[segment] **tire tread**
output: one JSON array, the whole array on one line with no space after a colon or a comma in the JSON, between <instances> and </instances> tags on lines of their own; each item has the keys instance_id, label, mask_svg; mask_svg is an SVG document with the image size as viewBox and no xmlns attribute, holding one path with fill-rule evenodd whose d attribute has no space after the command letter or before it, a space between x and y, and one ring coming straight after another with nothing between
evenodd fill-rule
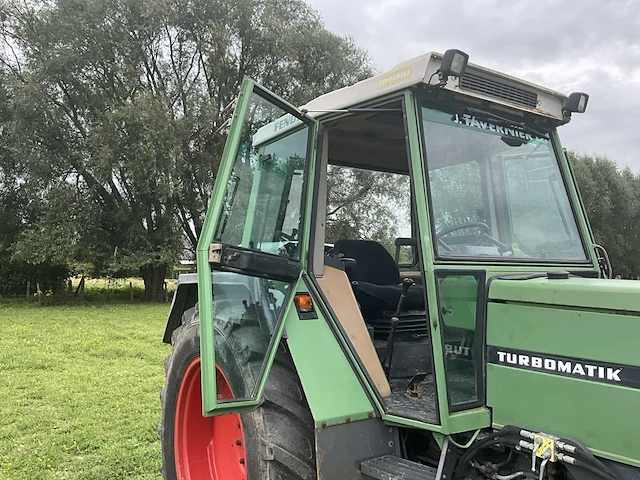
<instances>
[{"instance_id":1,"label":"tire tread","mask_svg":"<svg viewBox=\"0 0 640 480\"><path fill-rule=\"evenodd\" d=\"M256 453L260 458L260 480L316 480L316 472L314 433L314 423L296 368L284 342L279 346L266 383L263 400L260 406L253 412L241 414L242 417L251 416L258 428L260 449ZM227 331L232 339L231 344L246 365L248 372L259 372L269 343L266 335L262 342L252 329L259 329L256 324L247 322ZM183 313L181 325L174 330L171 337L171 343L174 347L184 333L191 327L199 324L197 305ZM160 390L160 400L163 410L163 421L158 429L158 434L161 442L165 436L166 428L164 424L167 383ZM172 368L174 350L164 360L165 376L167 379ZM166 480L174 480L166 466L166 460L163 454L162 477Z\"/></svg>"}]
</instances>

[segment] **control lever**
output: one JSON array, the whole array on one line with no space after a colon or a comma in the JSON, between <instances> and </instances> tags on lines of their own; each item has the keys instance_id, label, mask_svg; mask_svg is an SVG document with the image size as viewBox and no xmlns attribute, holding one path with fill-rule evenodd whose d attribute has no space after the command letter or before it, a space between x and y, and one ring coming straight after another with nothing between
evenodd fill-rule
<instances>
[{"instance_id":1,"label":"control lever","mask_svg":"<svg viewBox=\"0 0 640 480\"><path fill-rule=\"evenodd\" d=\"M392 360L395 336L395 331L399 324L399 317L408 290L415 282L409 278L405 278L402 283L402 288L401 295L398 302L394 316L391 319L391 326L384 355L383 368L387 379L389 379Z\"/></svg>"},{"instance_id":2,"label":"control lever","mask_svg":"<svg viewBox=\"0 0 640 480\"><path fill-rule=\"evenodd\" d=\"M422 399L422 386L420 385L426 378L427 374L422 372L413 376L410 381L405 391L405 397L412 399Z\"/></svg>"}]
</instances>

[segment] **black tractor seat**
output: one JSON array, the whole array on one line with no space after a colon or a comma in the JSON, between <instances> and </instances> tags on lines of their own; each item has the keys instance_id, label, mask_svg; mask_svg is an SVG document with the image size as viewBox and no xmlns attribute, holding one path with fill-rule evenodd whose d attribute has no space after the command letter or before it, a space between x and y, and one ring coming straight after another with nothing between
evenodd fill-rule
<instances>
[{"instance_id":1,"label":"black tractor seat","mask_svg":"<svg viewBox=\"0 0 640 480\"><path fill-rule=\"evenodd\" d=\"M394 311L397 306L402 290L400 273L397 264L389 252L378 241L341 239L335 242L332 253L336 258L353 259L355 263L347 261L345 270L354 288L354 293L363 313L368 312L380 312L386 310ZM425 311L424 289L422 285L415 284L409 288L404 301L402 311Z\"/></svg>"}]
</instances>

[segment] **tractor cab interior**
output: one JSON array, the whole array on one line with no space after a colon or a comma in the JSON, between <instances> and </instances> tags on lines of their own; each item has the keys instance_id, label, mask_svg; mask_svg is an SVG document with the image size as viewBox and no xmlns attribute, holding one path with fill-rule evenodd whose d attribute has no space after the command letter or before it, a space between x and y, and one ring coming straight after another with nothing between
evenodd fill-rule
<instances>
[{"instance_id":1,"label":"tractor cab interior","mask_svg":"<svg viewBox=\"0 0 640 480\"><path fill-rule=\"evenodd\" d=\"M417 419L429 423L439 423L422 265L417 240L417 222L413 200L409 157L401 102L380 106L380 111L370 111L348 114L325 123L319 189L315 245L330 245L323 258L315 256L314 267L318 282L365 368L376 385L389 413Z\"/></svg>"}]
</instances>

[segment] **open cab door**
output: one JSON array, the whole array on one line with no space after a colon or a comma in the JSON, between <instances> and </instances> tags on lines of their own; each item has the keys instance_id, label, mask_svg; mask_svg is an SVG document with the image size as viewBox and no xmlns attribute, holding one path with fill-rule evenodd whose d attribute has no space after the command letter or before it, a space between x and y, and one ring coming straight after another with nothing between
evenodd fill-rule
<instances>
[{"instance_id":1,"label":"open cab door","mask_svg":"<svg viewBox=\"0 0 640 480\"><path fill-rule=\"evenodd\" d=\"M198 294L199 304L203 415L253 410L259 405L266 379L282 335L285 314L292 307L295 285L302 271L310 220L305 213L309 188L309 175L315 144L317 122L251 80L245 77L237 102L211 200L197 248ZM242 325L251 325L242 332L243 337L270 335L269 348L251 349L252 338L243 338L243 350L238 352L228 335ZM261 363L261 370L223 371L215 366L227 355L233 355L240 362L249 360ZM221 375L233 386L233 398L217 391L216 378Z\"/></svg>"}]
</instances>

